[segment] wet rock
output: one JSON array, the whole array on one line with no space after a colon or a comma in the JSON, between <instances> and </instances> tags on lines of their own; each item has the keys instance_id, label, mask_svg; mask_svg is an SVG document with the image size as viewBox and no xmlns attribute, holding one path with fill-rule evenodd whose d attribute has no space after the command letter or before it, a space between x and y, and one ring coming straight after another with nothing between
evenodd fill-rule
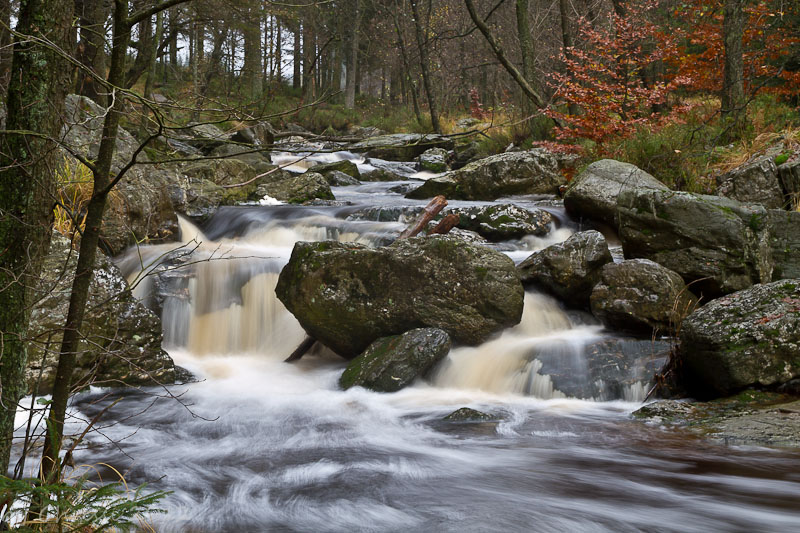
<instances>
[{"instance_id":1,"label":"wet rock","mask_svg":"<svg viewBox=\"0 0 800 533\"><path fill-rule=\"evenodd\" d=\"M549 376L555 389L570 397L600 401L624 400L629 401L641 401L652 386L654 374L665 365L673 343L666 340L647 340L625 337L613 337L595 341L585 346L581 353L576 354L550 349L538 353L535 358L542 364L537 373Z\"/></svg>"},{"instance_id":2,"label":"wet rock","mask_svg":"<svg viewBox=\"0 0 800 533\"><path fill-rule=\"evenodd\" d=\"M591 291L590 302L592 313L606 325L613 328L630 331L655 332L666 333L678 330L682 319L697 305L697 299L689 292L680 276L674 272L654 262L644 259L634 259L616 263L609 263L602 268L600 276L601 282Z\"/></svg>"},{"instance_id":3,"label":"wet rock","mask_svg":"<svg viewBox=\"0 0 800 533\"><path fill-rule=\"evenodd\" d=\"M651 175L631 164L609 159L593 162L572 181L564 195L564 204L567 210L576 218L583 217L607 223L613 227L617 227L617 216L618 196L624 190L635 190L652 189L665 191L669 189Z\"/></svg>"},{"instance_id":4,"label":"wet rock","mask_svg":"<svg viewBox=\"0 0 800 533\"><path fill-rule=\"evenodd\" d=\"M495 332L520 322L523 302L523 290L511 260L503 254L483 247L472 245L452 236L430 236L398 241L384 248L372 249L354 243L322 242L301 242L296 244L290 260L281 272L276 290L279 298L310 335L346 358L356 357L376 338L399 334L417 327L436 327L444 330L457 342L474 345L483 342Z\"/></svg>"},{"instance_id":5,"label":"wet rock","mask_svg":"<svg viewBox=\"0 0 800 533\"><path fill-rule=\"evenodd\" d=\"M444 421L455 422L482 422L499 420L499 417L494 416L477 410L465 407L463 407L442 418Z\"/></svg>"},{"instance_id":6,"label":"wet rock","mask_svg":"<svg viewBox=\"0 0 800 533\"><path fill-rule=\"evenodd\" d=\"M648 423L683 428L712 441L730 445L768 446L800 448L800 401L795 397L753 390L746 390L735 396L715 400L708 402L692 402L669 400L658 401L647 405L634 412L633 417Z\"/></svg>"},{"instance_id":7,"label":"wet rock","mask_svg":"<svg viewBox=\"0 0 800 533\"><path fill-rule=\"evenodd\" d=\"M360 386L378 392L394 392L408 386L419 377L424 377L449 351L451 342L448 334L440 329L432 328L418 328L399 335L376 339L364 352L349 363L338 383L344 390L354 386Z\"/></svg>"},{"instance_id":8,"label":"wet rock","mask_svg":"<svg viewBox=\"0 0 800 533\"><path fill-rule=\"evenodd\" d=\"M520 238L526 235L534 235L541 236L549 233L552 216L546 211L538 209L532 210L521 208L512 204L498 204L494 205L451 209L450 212L459 215L459 228L476 232L488 239L496 241Z\"/></svg>"},{"instance_id":9,"label":"wet rock","mask_svg":"<svg viewBox=\"0 0 800 533\"><path fill-rule=\"evenodd\" d=\"M400 184L392 187L388 189L388 192L395 193L402 195L406 194L417 187L417 185L413 183L403 183L405 184Z\"/></svg>"},{"instance_id":10,"label":"wet rock","mask_svg":"<svg viewBox=\"0 0 800 533\"><path fill-rule=\"evenodd\" d=\"M262 146L268 149L274 144L275 140L274 136L277 132L269 122L259 122L259 123L240 129L233 134L232 141L245 143L257 146Z\"/></svg>"},{"instance_id":11,"label":"wet rock","mask_svg":"<svg viewBox=\"0 0 800 533\"><path fill-rule=\"evenodd\" d=\"M128 170L109 197L102 228L103 242L115 252L119 252L127 246L150 238L159 239L172 235L177 228L177 220L174 213L170 191L177 187L177 176L161 165L137 165ZM96 159L101 138L105 110L88 98L75 95L68 95L65 102L65 123L62 133L65 142L73 150L90 159ZM139 145L138 141L127 131L120 127L116 142L111 172L118 172L129 162ZM70 162L71 168L65 168L63 172L71 174L68 179L75 179L74 168L80 168L77 161L65 153L65 158ZM139 153L138 160L145 163L149 160L145 153ZM91 174L87 171L82 179L91 180Z\"/></svg>"},{"instance_id":12,"label":"wet rock","mask_svg":"<svg viewBox=\"0 0 800 533\"><path fill-rule=\"evenodd\" d=\"M317 164L311 167L310 171L325 175L330 172L337 171L346 174L351 177L356 179L357 181L361 179L360 172L356 164L349 160L341 160L333 162Z\"/></svg>"},{"instance_id":13,"label":"wet rock","mask_svg":"<svg viewBox=\"0 0 800 533\"><path fill-rule=\"evenodd\" d=\"M362 176L362 181L370 182L393 181L402 181L408 179L404 176L385 168L379 168L365 173Z\"/></svg>"},{"instance_id":14,"label":"wet rock","mask_svg":"<svg viewBox=\"0 0 800 533\"><path fill-rule=\"evenodd\" d=\"M778 281L753 287L710 302L690 315L684 320L680 333L680 352L687 377L703 395L723 395L751 386L776 386L800 377L800 279Z\"/></svg>"},{"instance_id":15,"label":"wet rock","mask_svg":"<svg viewBox=\"0 0 800 533\"><path fill-rule=\"evenodd\" d=\"M336 170L331 170L322 174L330 186L346 186L359 185L361 182L357 179L343 172Z\"/></svg>"},{"instance_id":16,"label":"wet rock","mask_svg":"<svg viewBox=\"0 0 800 533\"><path fill-rule=\"evenodd\" d=\"M448 151L441 148L432 148L427 150L422 154L418 158L421 170L437 173L441 173L450 169L447 162L448 158Z\"/></svg>"},{"instance_id":17,"label":"wet rock","mask_svg":"<svg viewBox=\"0 0 800 533\"><path fill-rule=\"evenodd\" d=\"M233 134L224 132L214 124L190 124L186 127L176 131L173 136L182 142L191 146L199 150L205 154L209 154L215 149L231 141Z\"/></svg>"},{"instance_id":18,"label":"wet rock","mask_svg":"<svg viewBox=\"0 0 800 533\"><path fill-rule=\"evenodd\" d=\"M587 231L574 234L562 243L556 244L534 253L518 265L517 269L523 282L546 290L571 306L579 308L588 308L590 296L594 287L600 280L600 273L604 265L613 261L605 239L602 234L596 231Z\"/></svg>"},{"instance_id":19,"label":"wet rock","mask_svg":"<svg viewBox=\"0 0 800 533\"><path fill-rule=\"evenodd\" d=\"M303 174L279 180L272 181L258 186L258 194L262 197L267 195L283 202L297 204L307 203L315 199L328 200L335 200L334 196L326 179L322 175L315 172L307 172Z\"/></svg>"},{"instance_id":20,"label":"wet rock","mask_svg":"<svg viewBox=\"0 0 800 533\"><path fill-rule=\"evenodd\" d=\"M409 198L422 199L442 195L449 199L482 200L493 200L499 197L518 194L554 194L565 181L559 171L554 157L543 149L535 149L523 152L497 154L471 163L460 169L426 181L422 186L406 195Z\"/></svg>"},{"instance_id":21,"label":"wet rock","mask_svg":"<svg viewBox=\"0 0 800 533\"><path fill-rule=\"evenodd\" d=\"M619 234L626 257L650 259L681 275L695 293L711 298L746 288L756 283L770 281L773 273L773 260L770 252L768 212L763 206L744 204L723 197L650 189L632 190L626 189L619 194Z\"/></svg>"},{"instance_id":22,"label":"wet rock","mask_svg":"<svg viewBox=\"0 0 800 533\"><path fill-rule=\"evenodd\" d=\"M781 208L784 203L784 197L776 166L772 156L761 156L745 164L717 177L717 193L721 196L734 199L744 203L753 203L762 205L767 208Z\"/></svg>"},{"instance_id":23,"label":"wet rock","mask_svg":"<svg viewBox=\"0 0 800 533\"><path fill-rule=\"evenodd\" d=\"M422 212L423 208L419 206L374 206L362 208L348 215L345 220L363 221L394 222L408 223L416 218Z\"/></svg>"},{"instance_id":24,"label":"wet rock","mask_svg":"<svg viewBox=\"0 0 800 533\"><path fill-rule=\"evenodd\" d=\"M349 150L356 152L366 152L367 157L384 159L394 161L412 161L428 149L437 147L449 150L453 149L454 143L452 139L437 134L408 134L404 133L375 136L350 145Z\"/></svg>"},{"instance_id":25,"label":"wet rock","mask_svg":"<svg viewBox=\"0 0 800 533\"><path fill-rule=\"evenodd\" d=\"M87 310L81 330L83 338L79 349L73 383L85 386L91 383L101 386L134 386L173 383L174 367L172 360L161 348L161 320L133 296L117 267L104 255L98 254L90 287ZM44 261L41 299L31 312L26 379L31 390L42 372L39 394L48 393L51 389L56 370L63 328L66 318L74 271L77 261L77 251L72 249L68 240L60 234L54 233L49 253Z\"/></svg>"}]
</instances>

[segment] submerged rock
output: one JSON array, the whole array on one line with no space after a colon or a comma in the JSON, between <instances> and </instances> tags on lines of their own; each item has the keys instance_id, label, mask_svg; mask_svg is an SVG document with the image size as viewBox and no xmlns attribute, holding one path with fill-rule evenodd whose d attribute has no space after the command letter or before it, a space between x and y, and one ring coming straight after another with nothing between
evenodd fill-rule
<instances>
[{"instance_id":1,"label":"submerged rock","mask_svg":"<svg viewBox=\"0 0 800 533\"><path fill-rule=\"evenodd\" d=\"M279 298L309 334L344 357L356 357L376 338L399 334L417 327L435 327L447 331L455 342L478 345L495 332L518 323L522 313L523 291L511 259L501 253L448 236L430 236L398 241L384 248L372 249L354 243L322 242L299 242L295 246L290 260L281 272L276 290Z\"/></svg>"},{"instance_id":2,"label":"submerged rock","mask_svg":"<svg viewBox=\"0 0 800 533\"><path fill-rule=\"evenodd\" d=\"M522 281L539 287L553 294L573 307L588 308L591 292L600 279L600 272L604 265L613 261L606 240L600 232L593 231L575 233L562 243L555 244L534 253L519 264L517 268Z\"/></svg>"},{"instance_id":3,"label":"submerged rock","mask_svg":"<svg viewBox=\"0 0 800 533\"><path fill-rule=\"evenodd\" d=\"M599 401L623 400L628 401L641 401L652 385L654 375L666 362L673 344L667 340L640 339L625 337L609 337L592 342L584 347L580 354L569 353L570 350L544 349L534 357L542 364L537 373L549 376L552 382L553 388L571 397Z\"/></svg>"},{"instance_id":4,"label":"submerged rock","mask_svg":"<svg viewBox=\"0 0 800 533\"><path fill-rule=\"evenodd\" d=\"M340 385L344 390L354 386L360 386L378 392L394 392L408 386L418 377L424 377L449 351L451 342L448 334L440 329L432 328L418 328L399 335L377 339L360 355L351 361L339 380Z\"/></svg>"},{"instance_id":5,"label":"submerged rock","mask_svg":"<svg viewBox=\"0 0 800 533\"><path fill-rule=\"evenodd\" d=\"M92 384L100 386L133 386L173 383L175 370L171 358L161 349L162 331L160 319L133 296L120 272L110 259L98 252L89 292L89 298L81 332L83 339L80 346L72 382L81 386ZM29 388L33 388L41 375L39 394L48 393L51 389L56 370L63 329L66 318L77 255L66 238L58 233L54 233L50 249L43 266L43 294L31 313L26 378Z\"/></svg>"},{"instance_id":6,"label":"submerged rock","mask_svg":"<svg viewBox=\"0 0 800 533\"><path fill-rule=\"evenodd\" d=\"M460 169L426 181L422 186L406 195L408 198L421 199L442 195L449 199L480 200L493 200L499 197L518 194L555 194L565 181L558 168L555 158L548 152L542 149L535 149L525 152L505 153L492 156L471 163Z\"/></svg>"},{"instance_id":7,"label":"submerged rock","mask_svg":"<svg viewBox=\"0 0 800 533\"><path fill-rule=\"evenodd\" d=\"M717 193L722 196L734 199L741 202L760 204L767 208L781 208L784 204L784 196L776 165L772 156L761 156L745 164L717 177L718 188Z\"/></svg>"},{"instance_id":8,"label":"submerged rock","mask_svg":"<svg viewBox=\"0 0 800 533\"><path fill-rule=\"evenodd\" d=\"M777 386L800 376L800 279L778 281L753 287L710 302L687 317L680 331L680 352L685 372L689 381L695 383L699 393L708 396L728 394L749 386Z\"/></svg>"},{"instance_id":9,"label":"submerged rock","mask_svg":"<svg viewBox=\"0 0 800 533\"><path fill-rule=\"evenodd\" d=\"M713 441L729 445L768 446L800 448L800 400L794 397L749 389L734 396L706 402L692 402L669 400L658 401L647 405L632 413L634 418L654 424L680 427Z\"/></svg>"},{"instance_id":10,"label":"submerged rock","mask_svg":"<svg viewBox=\"0 0 800 533\"><path fill-rule=\"evenodd\" d=\"M499 420L499 417L495 416L474 409L463 407L442 418L444 421L457 422L482 422Z\"/></svg>"},{"instance_id":11,"label":"submerged rock","mask_svg":"<svg viewBox=\"0 0 800 533\"><path fill-rule=\"evenodd\" d=\"M609 159L593 162L573 180L564 195L564 204L567 210L575 217L584 217L594 220L605 222L613 227L617 227L617 215L618 197L623 190L631 190L640 191L645 189L664 190L670 190L665 185L646 172L631 164Z\"/></svg>"},{"instance_id":12,"label":"submerged rock","mask_svg":"<svg viewBox=\"0 0 800 533\"><path fill-rule=\"evenodd\" d=\"M540 209L530 210L522 208L512 204L498 204L494 205L451 209L449 212L459 214L459 228L475 232L488 239L496 241L520 238L526 235L534 235L541 236L549 233L552 216L546 211Z\"/></svg>"},{"instance_id":13,"label":"submerged rock","mask_svg":"<svg viewBox=\"0 0 800 533\"><path fill-rule=\"evenodd\" d=\"M694 309L698 301L688 290L680 276L674 272L654 262L644 259L633 259L617 263L611 263L604 266L600 275L601 282L592 289L590 300L592 313L606 325L610 327L630 331L641 331L649 334L653 332L667 333L678 330L683 317Z\"/></svg>"}]
</instances>

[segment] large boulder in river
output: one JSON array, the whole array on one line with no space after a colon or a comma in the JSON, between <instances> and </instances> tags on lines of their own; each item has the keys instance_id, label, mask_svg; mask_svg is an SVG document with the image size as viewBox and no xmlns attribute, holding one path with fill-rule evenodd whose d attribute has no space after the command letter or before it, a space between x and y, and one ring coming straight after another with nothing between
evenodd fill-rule
<instances>
[{"instance_id":1,"label":"large boulder in river","mask_svg":"<svg viewBox=\"0 0 800 533\"><path fill-rule=\"evenodd\" d=\"M133 296L120 272L110 259L98 253L90 286L86 313L81 330L82 337L72 380L74 384L108 386L129 386L173 383L175 371L172 359L161 349L162 331L160 319ZM32 389L41 376L38 392L43 395L51 390L58 362L58 355L78 253L71 248L68 238L54 232L49 252L44 261L41 286L43 291L31 314L26 375L28 386Z\"/></svg>"},{"instance_id":2,"label":"large boulder in river","mask_svg":"<svg viewBox=\"0 0 800 533\"><path fill-rule=\"evenodd\" d=\"M262 196L267 195L280 201L288 203L299 204L310 202L315 199L334 200L335 198L325 177L315 172L307 172L300 175L264 183L258 187L258 193Z\"/></svg>"},{"instance_id":3,"label":"large boulder in river","mask_svg":"<svg viewBox=\"0 0 800 533\"><path fill-rule=\"evenodd\" d=\"M551 293L571 306L581 308L588 308L593 287L599 282L602 268L613 260L605 238L599 231L587 231L574 234L562 243L555 244L534 253L519 264L517 268L523 283L534 285Z\"/></svg>"},{"instance_id":4,"label":"large boulder in river","mask_svg":"<svg viewBox=\"0 0 800 533\"><path fill-rule=\"evenodd\" d=\"M351 361L338 382L343 389L359 386L378 392L394 392L408 386L418 377L423 377L443 358L448 354L451 343L449 335L443 330L435 328L418 328L400 335L385 337L376 340L360 355Z\"/></svg>"},{"instance_id":5,"label":"large boulder in river","mask_svg":"<svg viewBox=\"0 0 800 533\"><path fill-rule=\"evenodd\" d=\"M650 189L667 191L668 187L646 172L631 164L609 159L593 162L573 180L564 195L564 204L567 210L576 218L584 217L594 220L605 222L613 227L617 227L617 216L618 196L624 190L637 190Z\"/></svg>"},{"instance_id":6,"label":"large boulder in river","mask_svg":"<svg viewBox=\"0 0 800 533\"><path fill-rule=\"evenodd\" d=\"M633 259L617 263L611 263L604 266L601 272L601 280L592 291L590 301L592 313L606 325L614 328L631 331L642 331L648 334L654 331L664 333L677 330L682 318L694 309L698 300L689 292L680 276L658 264L645 259Z\"/></svg>"},{"instance_id":7,"label":"large boulder in river","mask_svg":"<svg viewBox=\"0 0 800 533\"><path fill-rule=\"evenodd\" d=\"M759 205L749 205L721 197L651 189L639 190L625 190L619 194L619 234L626 257L650 259L681 275L687 283L694 282L691 287L694 292L711 298L749 287L754 284L771 280L773 265L769 239L769 217L766 209Z\"/></svg>"},{"instance_id":8,"label":"large boulder in river","mask_svg":"<svg viewBox=\"0 0 800 533\"><path fill-rule=\"evenodd\" d=\"M549 232L552 216L546 211L539 209L528 210L512 204L495 204L486 206L477 206L452 209L448 212L459 214L458 228L476 232L482 236L493 241L506 240L531 235L543 236Z\"/></svg>"},{"instance_id":9,"label":"large boulder in river","mask_svg":"<svg viewBox=\"0 0 800 533\"><path fill-rule=\"evenodd\" d=\"M435 134L418 134L402 133L400 134L392 134L370 137L362 141L350 145L349 149L354 152L366 152L367 157L396 161L412 161L430 148L442 148L446 150L452 150L455 142L450 138Z\"/></svg>"},{"instance_id":10,"label":"large boulder in river","mask_svg":"<svg viewBox=\"0 0 800 533\"><path fill-rule=\"evenodd\" d=\"M449 154L448 151L441 148L432 148L427 150L419 156L420 170L436 173L440 173L449 170L449 167L447 162Z\"/></svg>"},{"instance_id":11,"label":"large boulder in river","mask_svg":"<svg viewBox=\"0 0 800 533\"><path fill-rule=\"evenodd\" d=\"M524 293L511 259L501 253L448 236L429 236L397 241L385 248L371 249L355 243L321 242L300 242L295 245L290 260L281 272L276 289L278 297L309 334L344 357L354 358L377 338L399 334L418 327L435 327L445 330L457 343L479 344L501 329L517 324L521 317Z\"/></svg>"},{"instance_id":12,"label":"large boulder in river","mask_svg":"<svg viewBox=\"0 0 800 533\"><path fill-rule=\"evenodd\" d=\"M717 177L717 191L719 195L747 203L756 203L768 208L781 208L784 204L784 196L779 177L778 171L773 157L765 155L757 158L724 174Z\"/></svg>"},{"instance_id":13,"label":"large boulder in river","mask_svg":"<svg viewBox=\"0 0 800 533\"><path fill-rule=\"evenodd\" d=\"M749 386L776 386L800 377L800 278L758 285L713 301L700 308L684 320L680 333L680 352L686 375L701 395L726 395Z\"/></svg>"},{"instance_id":14,"label":"large boulder in river","mask_svg":"<svg viewBox=\"0 0 800 533\"><path fill-rule=\"evenodd\" d=\"M360 172L356 164L349 160L344 159L337 161L325 163L320 163L316 164L310 168L310 171L318 173L327 176L327 173L334 171L341 172L357 180L361 179Z\"/></svg>"},{"instance_id":15,"label":"large boulder in river","mask_svg":"<svg viewBox=\"0 0 800 533\"><path fill-rule=\"evenodd\" d=\"M529 151L498 154L473 162L460 169L426 181L423 185L407 194L407 198L422 199L442 195L449 199L480 200L493 200L499 197L520 194L555 194L565 181L559 170L555 157L550 153L542 149L534 149Z\"/></svg>"}]
</instances>

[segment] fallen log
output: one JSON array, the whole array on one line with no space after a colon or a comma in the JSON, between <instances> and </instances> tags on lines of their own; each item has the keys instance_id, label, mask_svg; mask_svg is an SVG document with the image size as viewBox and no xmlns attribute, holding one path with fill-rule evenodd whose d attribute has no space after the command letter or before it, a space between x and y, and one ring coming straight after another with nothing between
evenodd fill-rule
<instances>
[{"instance_id":1,"label":"fallen log","mask_svg":"<svg viewBox=\"0 0 800 533\"><path fill-rule=\"evenodd\" d=\"M437 216L442 209L447 206L447 201L444 196L440 195L433 198L412 224L401 233L398 239L405 239L413 237L421 232L433 218Z\"/></svg>"},{"instance_id":2,"label":"fallen log","mask_svg":"<svg viewBox=\"0 0 800 533\"><path fill-rule=\"evenodd\" d=\"M288 363L296 361L302 358L313 346L317 340L309 336L307 336L303 341L292 353L289 357L284 360L284 362Z\"/></svg>"},{"instance_id":3,"label":"fallen log","mask_svg":"<svg viewBox=\"0 0 800 533\"><path fill-rule=\"evenodd\" d=\"M460 220L460 216L455 213L448 213L428 234L441 234L443 235L448 233L456 226L457 226Z\"/></svg>"}]
</instances>

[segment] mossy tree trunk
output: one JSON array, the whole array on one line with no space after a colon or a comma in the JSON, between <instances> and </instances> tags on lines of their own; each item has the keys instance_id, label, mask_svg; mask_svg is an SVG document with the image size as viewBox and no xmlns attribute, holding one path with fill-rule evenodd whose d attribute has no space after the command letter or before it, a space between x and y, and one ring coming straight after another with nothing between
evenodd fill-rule
<instances>
[{"instance_id":1,"label":"mossy tree trunk","mask_svg":"<svg viewBox=\"0 0 800 533\"><path fill-rule=\"evenodd\" d=\"M16 405L25 391L24 370L26 363L26 335L30 311L35 299L42 261L50 242L55 196L55 171L61 157L56 144L48 139L59 137L64 100L69 82L69 68L57 49L39 44L33 39L44 38L63 50L68 50L73 0L21 0L16 31L34 38L18 41L14 47L7 101L7 131L0 135L0 210L0 382L2 406L0 410L0 475L8 469Z\"/></svg>"}]
</instances>

